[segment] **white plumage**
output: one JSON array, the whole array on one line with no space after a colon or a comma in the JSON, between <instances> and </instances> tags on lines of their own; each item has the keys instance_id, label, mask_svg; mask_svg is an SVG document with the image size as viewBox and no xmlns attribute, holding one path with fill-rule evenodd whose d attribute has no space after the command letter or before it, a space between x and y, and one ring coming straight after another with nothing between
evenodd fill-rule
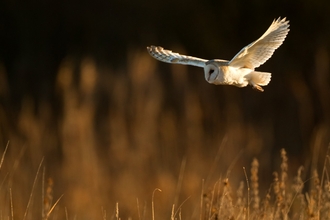
<instances>
[{"instance_id":1,"label":"white plumage","mask_svg":"<svg viewBox=\"0 0 330 220\"><path fill-rule=\"evenodd\" d=\"M153 46L147 47L148 51L154 58L166 63L189 65L196 66L204 68L204 73L206 81L212 84L221 85L233 85L239 87L244 87L249 84L259 91L263 91L262 86L266 86L270 81L272 73L253 71L258 67L267 61L272 56L274 52L284 41L289 31L289 20L279 18L278 19L273 21L273 22L264 34L257 40L246 46L229 61L217 59L209 60L179 54L165 49L161 47Z\"/></svg>"}]
</instances>

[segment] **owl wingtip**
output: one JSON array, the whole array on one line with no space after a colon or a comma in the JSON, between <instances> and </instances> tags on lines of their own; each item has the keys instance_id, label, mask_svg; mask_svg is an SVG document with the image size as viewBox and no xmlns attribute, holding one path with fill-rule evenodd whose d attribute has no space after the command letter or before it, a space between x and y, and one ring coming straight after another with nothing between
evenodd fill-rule
<instances>
[{"instance_id":1,"label":"owl wingtip","mask_svg":"<svg viewBox=\"0 0 330 220\"><path fill-rule=\"evenodd\" d=\"M274 22L278 23L282 23L287 24L289 23L289 20L287 20L287 17L283 17L283 19L281 16L276 19L274 19Z\"/></svg>"},{"instance_id":2,"label":"owl wingtip","mask_svg":"<svg viewBox=\"0 0 330 220\"><path fill-rule=\"evenodd\" d=\"M151 46L147 46L147 50L152 51L158 49L163 49L163 48L158 46L150 45Z\"/></svg>"}]
</instances>

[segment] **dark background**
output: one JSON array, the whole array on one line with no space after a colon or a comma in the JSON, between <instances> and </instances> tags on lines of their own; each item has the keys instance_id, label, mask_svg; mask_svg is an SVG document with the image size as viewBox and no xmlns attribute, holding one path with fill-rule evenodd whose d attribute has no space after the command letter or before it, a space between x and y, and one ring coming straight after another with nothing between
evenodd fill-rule
<instances>
[{"instance_id":1,"label":"dark background","mask_svg":"<svg viewBox=\"0 0 330 220\"><path fill-rule=\"evenodd\" d=\"M171 204L199 191L202 179L210 177L210 181L224 175L232 165L233 186L245 177L241 166L249 166L253 157L258 158L261 168L261 186L267 190L272 177L271 172L278 168L279 152L282 147L287 150L293 174L300 165L305 165L306 176L322 162L329 142L330 124L330 76L329 72L330 4L326 1L247 1L243 0L207 1L44 1L22 2L5 0L0 3L0 139L3 150L9 140L8 172L13 172L12 165L18 159L22 167L16 184L21 188L19 178L25 178L24 185L32 184L38 164L43 156L47 175L55 180L54 191L55 197L65 193L63 204L75 213L92 216L100 211L88 206L91 194L98 198L95 207L105 206L113 211L115 202L122 204L123 216L136 215L136 204L130 204L138 197L150 202L152 190L158 187L167 193L163 193L164 210L158 211L159 215L170 213ZM156 45L178 52L207 59L230 59L244 46L259 38L275 18L282 16L290 20L290 31L284 43L267 63L257 69L272 73L272 80L262 94L251 89L209 85L205 82L202 69L194 67L176 66L158 62L148 55L145 46ZM178 178L181 168L185 166L183 186L178 188ZM8 184L12 187L16 180L14 174Z\"/></svg>"}]
</instances>

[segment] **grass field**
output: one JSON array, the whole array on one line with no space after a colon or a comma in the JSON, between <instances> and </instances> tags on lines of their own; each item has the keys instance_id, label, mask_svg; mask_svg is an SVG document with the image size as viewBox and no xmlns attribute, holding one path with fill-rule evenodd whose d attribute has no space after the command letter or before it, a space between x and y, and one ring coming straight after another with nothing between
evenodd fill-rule
<instances>
[{"instance_id":1,"label":"grass field","mask_svg":"<svg viewBox=\"0 0 330 220\"><path fill-rule=\"evenodd\" d=\"M25 96L16 112L4 105L0 108L2 155L0 174L0 219L204 219L330 219L329 156L328 151L330 129L327 122L312 123L311 109L307 109L305 103L310 103L309 96L302 97L296 94L310 94L303 80L298 88L294 82L284 90L291 96L279 92L273 94L271 85L262 95L247 87L243 90L232 87L213 86L206 83L199 71L183 66L166 66L162 72L145 51L138 51L130 54L127 69L111 69L98 64L92 58L86 58L81 61L69 58L63 61L59 69L51 101L36 100ZM0 73L2 80L1 98L9 103L10 91L5 78L5 71L3 67Z\"/></svg>"}]
</instances>

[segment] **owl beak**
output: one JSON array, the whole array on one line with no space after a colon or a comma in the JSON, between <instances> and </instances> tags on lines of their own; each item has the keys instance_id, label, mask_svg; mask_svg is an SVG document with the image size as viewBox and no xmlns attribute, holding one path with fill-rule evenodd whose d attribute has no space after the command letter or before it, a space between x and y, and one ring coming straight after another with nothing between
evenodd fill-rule
<instances>
[{"instance_id":1,"label":"owl beak","mask_svg":"<svg viewBox=\"0 0 330 220\"><path fill-rule=\"evenodd\" d=\"M209 83L211 79L211 75L209 75L207 79L207 80Z\"/></svg>"},{"instance_id":2,"label":"owl beak","mask_svg":"<svg viewBox=\"0 0 330 220\"><path fill-rule=\"evenodd\" d=\"M209 83L213 83L216 77L215 78L214 74L212 74L214 75L210 74L207 79L207 80Z\"/></svg>"}]
</instances>

